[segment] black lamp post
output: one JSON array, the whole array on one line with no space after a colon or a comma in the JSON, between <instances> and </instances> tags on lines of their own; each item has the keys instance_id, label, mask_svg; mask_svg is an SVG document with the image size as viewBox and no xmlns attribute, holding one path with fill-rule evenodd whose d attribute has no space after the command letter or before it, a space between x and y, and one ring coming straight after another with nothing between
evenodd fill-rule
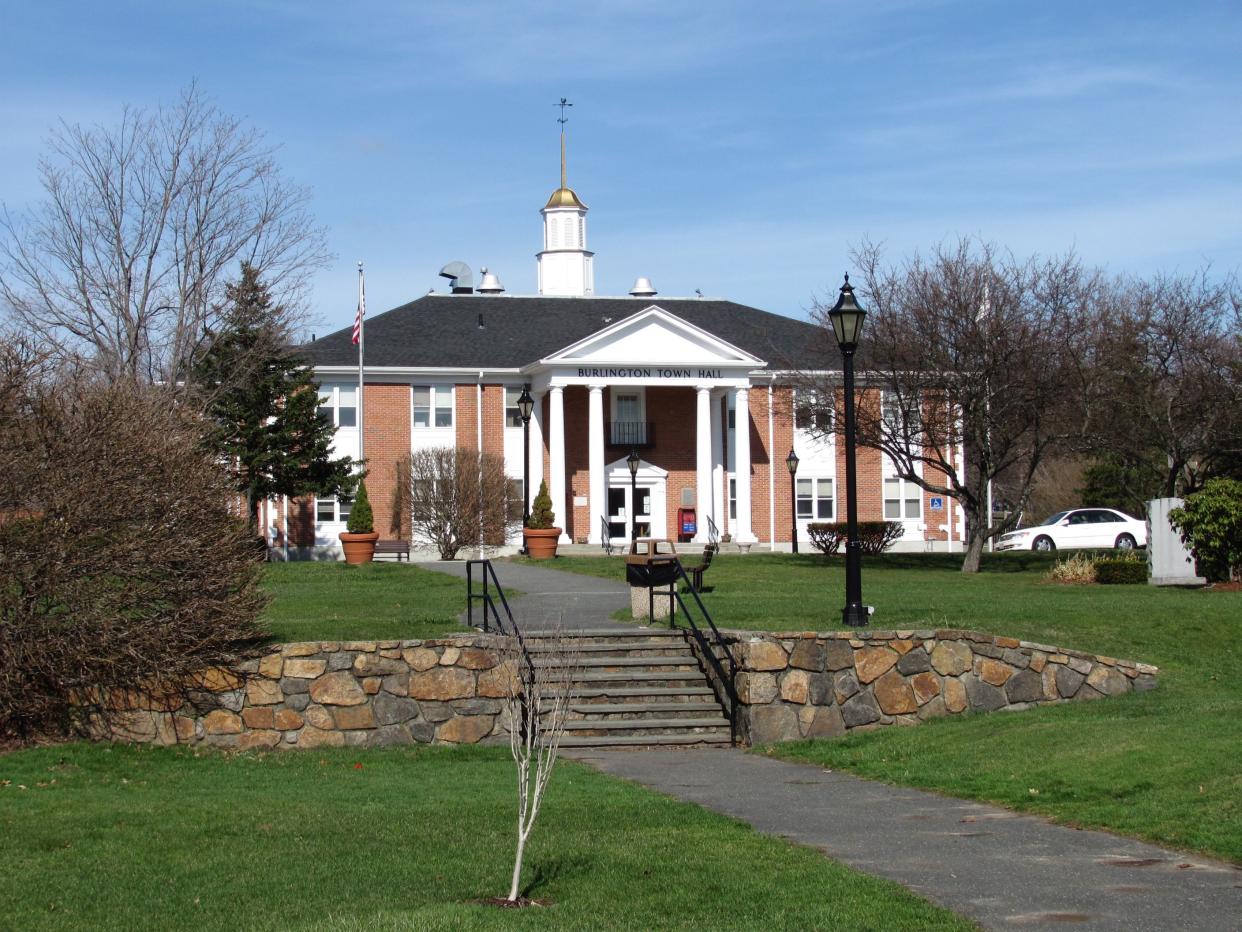
<instances>
[{"instance_id":1,"label":"black lamp post","mask_svg":"<svg viewBox=\"0 0 1242 932\"><path fill-rule=\"evenodd\" d=\"M530 386L528 382L523 387L517 403L523 426L523 462L524 466L523 507L523 529L528 526L530 513L530 460L529 427L531 417L533 412L534 402L529 390ZM527 553L527 549L524 536L522 551L523 556Z\"/></svg>"},{"instance_id":2,"label":"black lamp post","mask_svg":"<svg viewBox=\"0 0 1242 932\"><path fill-rule=\"evenodd\" d=\"M837 302L828 315L844 361L844 407L846 435L846 471L848 539L846 549L846 603L842 611L843 623L851 627L862 627L869 623L868 611L862 603L861 588L861 552L857 526L856 475L856 428L854 386L854 358L866 313L856 302L847 274Z\"/></svg>"},{"instance_id":3,"label":"black lamp post","mask_svg":"<svg viewBox=\"0 0 1242 932\"><path fill-rule=\"evenodd\" d=\"M797 530L797 519L796 473L799 463L799 459L792 447L786 459L787 465L791 479L791 527L792 551L795 555L799 552Z\"/></svg>"},{"instance_id":4,"label":"black lamp post","mask_svg":"<svg viewBox=\"0 0 1242 932\"><path fill-rule=\"evenodd\" d=\"M641 460L636 451L632 449L626 461L631 477L630 521L631 525L631 537L632 545L637 540L636 517L637 508L636 491L636 474Z\"/></svg>"}]
</instances>

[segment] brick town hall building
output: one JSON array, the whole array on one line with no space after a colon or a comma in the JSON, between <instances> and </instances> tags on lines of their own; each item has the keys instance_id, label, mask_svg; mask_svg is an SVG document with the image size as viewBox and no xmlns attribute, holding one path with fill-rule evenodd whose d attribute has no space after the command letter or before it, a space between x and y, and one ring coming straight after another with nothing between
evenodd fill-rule
<instances>
[{"instance_id":1,"label":"brick town hall building","mask_svg":"<svg viewBox=\"0 0 1242 932\"><path fill-rule=\"evenodd\" d=\"M486 268L478 289L464 264L452 264L453 294L429 294L366 321L364 417L358 417L358 356L348 327L302 348L321 385L321 407L337 424L336 451L357 457L361 422L376 531L388 538L395 461L409 451L432 447L467 447L502 454L507 474L520 485L527 456L531 479L528 502L545 479L563 541L600 545L604 533L618 543L628 538L631 513L641 536L678 537L679 508L694 508L699 542L712 532L756 549L789 550L793 512L806 550L808 522L845 520L844 441L815 439L805 430L802 416L794 386L799 373L839 369L841 356L830 334L816 325L724 300L663 297L641 278L628 296L605 297L594 294L594 254L587 249L586 206L563 179L543 208L543 249L537 254L539 295L507 295ZM906 527L899 549L951 548L963 538L959 508L897 477L891 463L877 451L859 448L859 518L901 520ZM277 547L287 542L291 555L329 557L337 551L349 504L321 498L315 502L267 503L265 523ZM526 448L516 400L525 384L536 401ZM791 448L800 456L794 506L785 459ZM633 449L642 457L633 493L626 458ZM860 404L883 403L877 392L864 390Z\"/></svg>"}]
</instances>

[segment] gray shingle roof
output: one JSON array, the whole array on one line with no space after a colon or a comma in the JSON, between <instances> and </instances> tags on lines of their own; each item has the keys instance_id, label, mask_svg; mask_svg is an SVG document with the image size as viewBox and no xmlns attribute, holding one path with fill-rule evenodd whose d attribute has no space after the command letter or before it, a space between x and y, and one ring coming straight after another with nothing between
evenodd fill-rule
<instances>
[{"instance_id":1,"label":"gray shingle roof","mask_svg":"<svg viewBox=\"0 0 1242 932\"><path fill-rule=\"evenodd\" d=\"M518 297L479 295L428 295L366 320L366 363L368 367L440 367L519 368L549 355L654 304L767 362L772 369L830 369L839 366L838 352L826 333L816 325L727 301L702 299ZM304 345L300 352L314 366L356 366L358 350L351 343L351 326Z\"/></svg>"}]
</instances>

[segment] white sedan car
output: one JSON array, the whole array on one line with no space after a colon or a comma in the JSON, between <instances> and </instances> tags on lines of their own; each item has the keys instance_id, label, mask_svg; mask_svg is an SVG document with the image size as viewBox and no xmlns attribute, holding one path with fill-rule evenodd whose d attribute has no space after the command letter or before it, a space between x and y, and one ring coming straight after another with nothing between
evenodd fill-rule
<instances>
[{"instance_id":1,"label":"white sedan car","mask_svg":"<svg viewBox=\"0 0 1242 932\"><path fill-rule=\"evenodd\" d=\"M1026 550L1045 551L1079 548L1115 548L1128 550L1147 546L1146 524L1119 511L1101 508L1086 508L1057 512L1040 524L1004 534L996 544L996 551Z\"/></svg>"}]
</instances>

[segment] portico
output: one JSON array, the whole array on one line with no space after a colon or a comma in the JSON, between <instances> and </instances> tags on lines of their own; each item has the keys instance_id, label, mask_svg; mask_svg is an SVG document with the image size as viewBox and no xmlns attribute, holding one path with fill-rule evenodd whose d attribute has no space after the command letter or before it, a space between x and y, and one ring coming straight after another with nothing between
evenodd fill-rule
<instances>
[{"instance_id":1,"label":"portico","mask_svg":"<svg viewBox=\"0 0 1242 932\"><path fill-rule=\"evenodd\" d=\"M646 508L649 533L675 536L667 518L678 505L696 508L696 541L706 542L712 523L719 527L728 499L724 481L727 463L750 465L750 430L731 430L731 444L725 440L723 408L748 413L751 375L765 366L764 361L653 304L525 368L536 403L528 449L532 477L546 475L553 508L566 530L563 542L570 542L566 516L586 505L586 540L599 545L610 524L615 532L619 519L616 469L608 467L608 449L625 453L634 448L644 455L640 502L630 501L628 469L625 473L625 509ZM567 437L566 392L586 390L587 428L585 433L586 489L570 489L567 458L580 462L582 451L571 449ZM751 472L747 467L735 471L735 514L730 531L739 544L755 541L750 525ZM651 399L669 399L669 388L692 398L692 418L663 418L651 410ZM676 490L691 489L693 494L670 500L669 479L671 467L680 467L691 449L688 467L693 479ZM538 484L533 478L528 494L532 500ZM545 419L547 466L544 471ZM580 538L582 529L580 521L574 524ZM748 416L736 422L749 424Z\"/></svg>"}]
</instances>

